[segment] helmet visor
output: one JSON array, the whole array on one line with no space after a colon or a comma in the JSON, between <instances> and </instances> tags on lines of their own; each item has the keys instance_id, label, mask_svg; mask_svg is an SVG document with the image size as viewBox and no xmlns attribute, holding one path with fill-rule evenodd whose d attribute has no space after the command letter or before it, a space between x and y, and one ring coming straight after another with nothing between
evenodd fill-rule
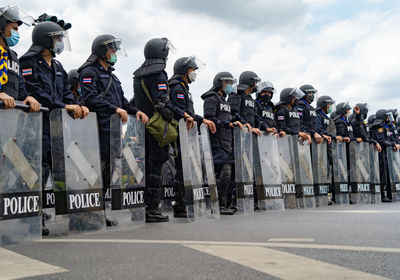
<instances>
[{"instance_id":1,"label":"helmet visor","mask_svg":"<svg viewBox=\"0 0 400 280\"><path fill-rule=\"evenodd\" d=\"M4 17L8 21L13 22L17 22L20 27L21 25L21 29L26 29L30 27L34 22L34 18L26 13L26 12L18 8L18 7L14 5L10 5L0 9L0 15Z\"/></svg>"},{"instance_id":2,"label":"helmet visor","mask_svg":"<svg viewBox=\"0 0 400 280\"><path fill-rule=\"evenodd\" d=\"M394 122L395 120L393 116L393 113L392 112L388 112L386 115L389 119L390 122Z\"/></svg>"},{"instance_id":3,"label":"helmet visor","mask_svg":"<svg viewBox=\"0 0 400 280\"><path fill-rule=\"evenodd\" d=\"M115 52L118 57L127 57L127 53L125 49L122 44L122 40L119 38L115 38L106 41L101 44L105 46L106 46L107 49L111 49Z\"/></svg>"},{"instance_id":4,"label":"helmet visor","mask_svg":"<svg viewBox=\"0 0 400 280\"><path fill-rule=\"evenodd\" d=\"M295 88L290 92L289 96L290 95L294 97L299 100L305 96L304 92L297 88Z\"/></svg>"},{"instance_id":5,"label":"helmet visor","mask_svg":"<svg viewBox=\"0 0 400 280\"><path fill-rule=\"evenodd\" d=\"M192 55L185 60L184 64L188 66L189 68L193 68L198 72L202 71L206 66L206 64L197 57L193 55Z\"/></svg>"},{"instance_id":6,"label":"helmet visor","mask_svg":"<svg viewBox=\"0 0 400 280\"><path fill-rule=\"evenodd\" d=\"M238 81L234 78L230 77L223 77L219 79L222 81L222 85L231 84L233 88L236 88L237 82Z\"/></svg>"},{"instance_id":7,"label":"helmet visor","mask_svg":"<svg viewBox=\"0 0 400 280\"><path fill-rule=\"evenodd\" d=\"M177 50L169 39L165 38L162 38L166 43L165 47L169 50L169 53L176 54Z\"/></svg>"},{"instance_id":8,"label":"helmet visor","mask_svg":"<svg viewBox=\"0 0 400 280\"><path fill-rule=\"evenodd\" d=\"M55 31L57 32L52 32L48 33L49 36L53 38L53 45L55 46L57 42L63 42L63 50L61 51L71 51L71 47L68 32L66 31Z\"/></svg>"},{"instance_id":9,"label":"helmet visor","mask_svg":"<svg viewBox=\"0 0 400 280\"><path fill-rule=\"evenodd\" d=\"M275 94L275 90L273 85L271 85L273 84L267 81L263 81L265 82L260 82L260 84L258 86L257 93L260 93L265 91L272 92L270 93Z\"/></svg>"}]
</instances>

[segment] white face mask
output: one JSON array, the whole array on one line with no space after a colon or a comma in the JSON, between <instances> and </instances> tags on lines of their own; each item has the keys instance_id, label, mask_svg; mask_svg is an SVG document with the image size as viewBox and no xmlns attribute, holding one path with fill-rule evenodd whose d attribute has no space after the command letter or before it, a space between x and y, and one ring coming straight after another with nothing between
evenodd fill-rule
<instances>
[{"instance_id":1,"label":"white face mask","mask_svg":"<svg viewBox=\"0 0 400 280\"><path fill-rule=\"evenodd\" d=\"M58 54L62 53L62 52L64 49L64 42L62 41L58 41L56 42L55 43L53 48L53 52L58 55Z\"/></svg>"},{"instance_id":2,"label":"white face mask","mask_svg":"<svg viewBox=\"0 0 400 280\"><path fill-rule=\"evenodd\" d=\"M195 81L197 76L197 73L194 71L193 71L188 74L188 78L190 82L191 83Z\"/></svg>"}]
</instances>

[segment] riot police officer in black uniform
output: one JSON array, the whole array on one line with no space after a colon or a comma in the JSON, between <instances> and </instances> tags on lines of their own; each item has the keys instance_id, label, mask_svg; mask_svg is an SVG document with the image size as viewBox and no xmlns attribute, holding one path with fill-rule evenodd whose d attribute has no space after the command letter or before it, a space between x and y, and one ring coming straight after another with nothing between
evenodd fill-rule
<instances>
[{"instance_id":1,"label":"riot police officer in black uniform","mask_svg":"<svg viewBox=\"0 0 400 280\"><path fill-rule=\"evenodd\" d=\"M22 70L22 74L25 80L27 90L44 106L49 108L49 112L43 112L43 134L42 147L43 156L42 160L43 172L43 182L47 182L52 166L51 153L49 113L54 109L59 108L64 108L73 114L74 118L85 118L89 112L88 108L80 105L71 92L67 74L62 65L59 61L53 58L65 50L70 50L70 48L67 31L63 30L57 23L51 22L41 22L36 25L32 33L32 39L33 43L29 49L20 59Z\"/></svg>"},{"instance_id":2,"label":"riot police officer in black uniform","mask_svg":"<svg viewBox=\"0 0 400 280\"><path fill-rule=\"evenodd\" d=\"M297 108L300 118L300 122L304 130L312 136L315 140L317 144L321 143L323 138L317 131L316 118L316 110L311 104L314 100L315 95L318 91L314 87L310 85L304 85L299 88L305 94L303 98L298 102Z\"/></svg>"},{"instance_id":3,"label":"riot police officer in black uniform","mask_svg":"<svg viewBox=\"0 0 400 280\"><path fill-rule=\"evenodd\" d=\"M266 131L267 133L278 134L276 127L274 115L274 105L271 101L275 92L275 90L271 82L266 81L261 83L257 90L256 101L256 107L257 113L259 117L260 123L259 127L261 131ZM280 138L287 134L282 130L279 134Z\"/></svg>"},{"instance_id":4,"label":"riot police officer in black uniform","mask_svg":"<svg viewBox=\"0 0 400 280\"><path fill-rule=\"evenodd\" d=\"M233 154L232 139L232 128L235 126L239 126L242 130L243 124L238 121L233 121L233 117L231 111L231 107L229 103L225 98L232 93L233 88L236 83L236 79L228 72L220 72L214 78L212 88L201 96L204 101L204 117L214 122L216 126L216 133L210 135L210 139L216 176L220 209L220 213L223 215L233 215L235 212L229 208L228 189L230 185L232 173Z\"/></svg>"},{"instance_id":5,"label":"riot police officer in black uniform","mask_svg":"<svg viewBox=\"0 0 400 280\"><path fill-rule=\"evenodd\" d=\"M3 81L0 85L0 99L3 103L5 108L15 108L15 100L23 101L24 104L29 104L30 108L30 111L35 112L39 111L40 105L30 92L26 91L25 83L23 78L19 60L16 52L10 49L18 43L19 39L18 28L23 24L30 26L30 23L21 18L19 10L17 6L12 5L0 8L0 50L1 52L0 57L2 61L2 72L0 76L7 77L7 81Z\"/></svg>"},{"instance_id":6,"label":"riot police officer in black uniform","mask_svg":"<svg viewBox=\"0 0 400 280\"><path fill-rule=\"evenodd\" d=\"M354 138L353 132L353 128L351 124L348 120L350 113L351 107L348 102L343 102L336 105L336 113L333 119L335 123L336 131L338 136L341 136L346 143L348 143L351 141L363 142L361 138ZM355 105L354 110L358 117L359 113L360 115L359 108L356 106Z\"/></svg>"},{"instance_id":7,"label":"riot police officer in black uniform","mask_svg":"<svg viewBox=\"0 0 400 280\"><path fill-rule=\"evenodd\" d=\"M371 137L377 141L380 145L382 147L383 151L379 153L380 171L380 178L381 184L384 184L384 190L381 194L382 198L382 202L391 202L390 182L389 177L388 160L386 150L388 147L392 147L396 152L400 149L400 145L395 143L390 131L389 126L390 123L389 116L391 114L388 110L383 109L376 111L375 119L371 127Z\"/></svg>"},{"instance_id":8,"label":"riot police officer in black uniform","mask_svg":"<svg viewBox=\"0 0 400 280\"><path fill-rule=\"evenodd\" d=\"M393 136L394 140L396 144L400 144L400 140L399 135L400 137L398 130L397 124L398 118L398 110L396 109L390 109L387 111L391 113L393 117L391 121L390 119L390 124L388 125L391 132Z\"/></svg>"},{"instance_id":9,"label":"riot police officer in black uniform","mask_svg":"<svg viewBox=\"0 0 400 280\"><path fill-rule=\"evenodd\" d=\"M212 133L215 133L216 128L213 122L195 114L194 109L192 95L189 91L189 84L193 83L196 80L197 72L201 68L205 66L198 58L194 56L182 57L177 60L174 65L174 74L168 82L170 89L170 97L173 104L191 116L198 124L205 123L209 128ZM178 139L177 140L176 152L177 156L175 160L176 169L174 187L175 198L174 213L174 217L186 217L186 209L184 199L183 173L182 168L182 162L180 150L180 143Z\"/></svg>"},{"instance_id":10,"label":"riot police officer in black uniform","mask_svg":"<svg viewBox=\"0 0 400 280\"><path fill-rule=\"evenodd\" d=\"M143 111L150 119L153 116L156 110L167 120L185 118L189 130L194 124L194 119L186 112L172 104L170 100L170 94L168 84L168 77L165 71L167 57L172 46L169 40L165 38L154 38L146 43L144 50L145 61L134 73L134 101L139 110ZM162 164L168 160L168 145L161 147L151 134L146 129L145 139L146 151L145 155L146 167L146 190L145 194L146 210L146 222L165 222L169 220L168 216L162 215L159 206L161 200ZM147 91L150 96L147 96Z\"/></svg>"},{"instance_id":11,"label":"riot police officer in black uniform","mask_svg":"<svg viewBox=\"0 0 400 280\"><path fill-rule=\"evenodd\" d=\"M82 92L79 81L79 76L78 69L73 69L68 72L68 80L71 87L71 90L77 100L81 103L83 103L82 96Z\"/></svg>"},{"instance_id":12,"label":"riot police officer in black uniform","mask_svg":"<svg viewBox=\"0 0 400 280\"><path fill-rule=\"evenodd\" d=\"M336 136L336 129L334 134L331 130L330 128L329 130L332 119L331 121L331 119L328 115L332 113L333 109L333 104L336 102L329 96L320 96L317 101L317 105L316 109L317 113L317 131L324 139L328 141L328 144L331 144L332 139L336 139L337 141L341 141L343 140L341 136ZM331 125L332 128L335 125Z\"/></svg>"},{"instance_id":13,"label":"riot police officer in black uniform","mask_svg":"<svg viewBox=\"0 0 400 280\"><path fill-rule=\"evenodd\" d=\"M359 114L355 113L353 113L353 117L351 121L351 124L353 128L353 134L356 139L361 138L363 142L367 142L375 144L376 149L380 152L382 150L380 144L374 139L370 137L369 128L367 122L365 121L367 117L368 113L368 105L365 103L359 103L355 105L359 108Z\"/></svg>"},{"instance_id":14,"label":"riot police officer in black uniform","mask_svg":"<svg viewBox=\"0 0 400 280\"><path fill-rule=\"evenodd\" d=\"M122 46L121 39L115 37L107 34L97 36L92 43L91 54L84 64L78 69L79 75L79 83L82 90L82 98L85 104L93 111L97 113L97 117L100 140L100 148L102 165L103 183L103 191L106 198L111 196L107 192L110 188L110 121L112 114L117 113L120 117L122 122L128 121L128 114L136 115L137 119L141 119L144 124L149 120L146 115L131 104L125 97L119 80L113 73L114 69L113 65L117 62L118 54L122 55L126 55ZM106 220L108 226L113 225L112 220Z\"/></svg>"},{"instance_id":15,"label":"riot police officer in black uniform","mask_svg":"<svg viewBox=\"0 0 400 280\"><path fill-rule=\"evenodd\" d=\"M303 140L307 140L311 145L311 137L305 130L301 125L300 121L300 117L297 110L297 105L298 101L304 97L304 94L301 90L293 88L286 88L281 91L280 96L280 102L276 106L275 118L277 126L278 132L284 131L287 134L292 135L296 135L300 136Z\"/></svg>"},{"instance_id":16,"label":"riot police officer in black uniform","mask_svg":"<svg viewBox=\"0 0 400 280\"><path fill-rule=\"evenodd\" d=\"M239 83L237 87L237 93L233 93L228 96L228 101L230 104L234 121L238 121L242 123L247 126L248 130L258 135L262 134L261 133L258 127L259 125L259 120L257 112L255 108L255 102L251 94L257 91L257 84L261 81L257 74L251 71L244 71L239 78Z\"/></svg>"}]
</instances>

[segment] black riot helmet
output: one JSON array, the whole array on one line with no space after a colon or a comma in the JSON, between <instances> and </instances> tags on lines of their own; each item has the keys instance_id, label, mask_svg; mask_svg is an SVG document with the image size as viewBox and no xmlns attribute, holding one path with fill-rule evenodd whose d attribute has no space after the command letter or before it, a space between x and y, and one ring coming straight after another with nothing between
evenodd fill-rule
<instances>
[{"instance_id":1,"label":"black riot helmet","mask_svg":"<svg viewBox=\"0 0 400 280\"><path fill-rule=\"evenodd\" d=\"M377 111L375 115L375 119L372 125L379 125L386 121L388 118L389 111L385 109L381 109Z\"/></svg>"},{"instance_id":2,"label":"black riot helmet","mask_svg":"<svg viewBox=\"0 0 400 280\"><path fill-rule=\"evenodd\" d=\"M19 27L23 24L29 26L33 23L33 18L25 13L24 11L20 10L17 6L13 5L7 5L9 6L1 7L0 10L0 30L4 29L7 22L14 22L18 24Z\"/></svg>"},{"instance_id":3,"label":"black riot helmet","mask_svg":"<svg viewBox=\"0 0 400 280\"><path fill-rule=\"evenodd\" d=\"M69 83L71 86L71 88L75 88L78 85L79 81L79 74L77 69L73 69L68 72L68 79Z\"/></svg>"},{"instance_id":4,"label":"black riot helmet","mask_svg":"<svg viewBox=\"0 0 400 280\"><path fill-rule=\"evenodd\" d=\"M163 59L167 58L170 50L175 48L173 46L167 38L153 38L147 42L144 48L144 55L146 59Z\"/></svg>"},{"instance_id":5,"label":"black riot helmet","mask_svg":"<svg viewBox=\"0 0 400 280\"><path fill-rule=\"evenodd\" d=\"M368 127L369 127L371 128L375 120L376 116L377 115L373 114L369 116L367 121L368 125Z\"/></svg>"},{"instance_id":6,"label":"black riot helmet","mask_svg":"<svg viewBox=\"0 0 400 280\"><path fill-rule=\"evenodd\" d=\"M299 100L304 97L304 93L300 90L296 88L286 88L282 90L280 94L280 102L278 103L285 104L290 104L293 98L295 98L298 100Z\"/></svg>"},{"instance_id":7,"label":"black riot helmet","mask_svg":"<svg viewBox=\"0 0 400 280\"><path fill-rule=\"evenodd\" d=\"M213 82L213 88L212 86L211 90L219 91L217 90L221 89L225 82L229 82L230 83L234 86L235 85L237 81L230 72L220 72L214 77Z\"/></svg>"},{"instance_id":8,"label":"black riot helmet","mask_svg":"<svg viewBox=\"0 0 400 280\"><path fill-rule=\"evenodd\" d=\"M388 111L392 113L394 119L394 123L395 121L397 124L398 118L398 110L396 109L389 109Z\"/></svg>"},{"instance_id":9,"label":"black riot helmet","mask_svg":"<svg viewBox=\"0 0 400 280\"><path fill-rule=\"evenodd\" d=\"M244 91L250 87L256 86L260 81L261 80L254 71L245 71L243 72L242 72L239 78L238 90ZM254 92L258 89L255 87L254 90Z\"/></svg>"},{"instance_id":10,"label":"black riot helmet","mask_svg":"<svg viewBox=\"0 0 400 280\"><path fill-rule=\"evenodd\" d=\"M205 63L203 63L200 59L193 55L188 57L183 57L176 60L173 70L174 70L174 74L186 75L190 68L192 68L195 70L200 70L205 67Z\"/></svg>"},{"instance_id":11,"label":"black riot helmet","mask_svg":"<svg viewBox=\"0 0 400 280\"><path fill-rule=\"evenodd\" d=\"M330 96L324 95L325 96L320 96L317 101L317 106L316 110L320 110L328 106L328 104L329 104L333 105L335 102Z\"/></svg>"},{"instance_id":12,"label":"black riot helmet","mask_svg":"<svg viewBox=\"0 0 400 280\"><path fill-rule=\"evenodd\" d=\"M341 116L346 114L347 112L347 110L351 110L351 107L348 102L343 102L336 105L336 116Z\"/></svg>"},{"instance_id":13,"label":"black riot helmet","mask_svg":"<svg viewBox=\"0 0 400 280\"><path fill-rule=\"evenodd\" d=\"M369 108L367 103L358 103L355 105L359 107L362 120L365 120L366 119L368 114Z\"/></svg>"},{"instance_id":14,"label":"black riot helmet","mask_svg":"<svg viewBox=\"0 0 400 280\"><path fill-rule=\"evenodd\" d=\"M300 88L300 90L304 92L305 96L303 97L310 103L312 103L314 100L315 95L318 91L311 85L305 84L307 85L302 85Z\"/></svg>"}]
</instances>

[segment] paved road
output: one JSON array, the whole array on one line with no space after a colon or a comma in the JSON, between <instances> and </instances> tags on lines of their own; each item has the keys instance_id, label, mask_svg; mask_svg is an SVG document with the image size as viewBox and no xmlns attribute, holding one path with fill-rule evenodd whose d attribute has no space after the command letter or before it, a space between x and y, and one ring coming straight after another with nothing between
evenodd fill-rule
<instances>
[{"instance_id":1,"label":"paved road","mask_svg":"<svg viewBox=\"0 0 400 280\"><path fill-rule=\"evenodd\" d=\"M150 224L134 229L115 229L64 238L45 239L38 242L11 245L0 250L0 279L9 279L21 277L27 279L233 279L400 279L400 203L395 204L332 206L310 210L289 210L278 212L259 212L250 216L231 216L199 223L188 224L178 219L162 224Z\"/></svg>"}]
</instances>

